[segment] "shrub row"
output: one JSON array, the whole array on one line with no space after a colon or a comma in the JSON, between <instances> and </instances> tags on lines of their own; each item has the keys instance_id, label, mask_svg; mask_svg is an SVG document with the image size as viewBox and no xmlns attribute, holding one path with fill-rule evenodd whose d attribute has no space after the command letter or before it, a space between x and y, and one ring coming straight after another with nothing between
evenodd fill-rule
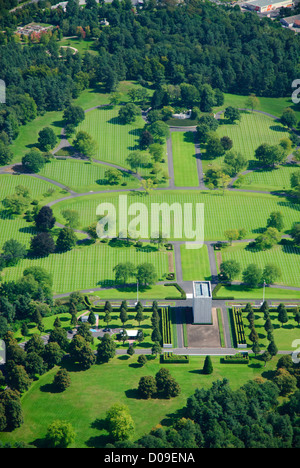
<instances>
[{"instance_id":1,"label":"shrub row","mask_svg":"<svg viewBox=\"0 0 300 468\"><path fill-rule=\"evenodd\" d=\"M176 297L166 297L166 300L185 300L186 298L186 294L184 290L176 283L168 283L163 286L170 287L168 286L173 286L180 292L181 296L180 298Z\"/></svg>"},{"instance_id":2,"label":"shrub row","mask_svg":"<svg viewBox=\"0 0 300 468\"><path fill-rule=\"evenodd\" d=\"M246 345L246 340L244 326L243 320L242 313L239 309L234 308L232 309L233 313L234 329L235 329L236 341L237 345Z\"/></svg>"},{"instance_id":3,"label":"shrub row","mask_svg":"<svg viewBox=\"0 0 300 468\"><path fill-rule=\"evenodd\" d=\"M249 364L249 355L246 353L238 353L234 355L223 356L222 361L223 363L242 364Z\"/></svg>"},{"instance_id":4,"label":"shrub row","mask_svg":"<svg viewBox=\"0 0 300 468\"><path fill-rule=\"evenodd\" d=\"M161 356L161 363L164 364L176 364L174 363L181 364L188 364L189 362L189 356L185 355L175 355L171 352L164 352Z\"/></svg>"},{"instance_id":5,"label":"shrub row","mask_svg":"<svg viewBox=\"0 0 300 468\"><path fill-rule=\"evenodd\" d=\"M163 307L165 308L161 308L161 325L162 329L163 345L166 344L172 344L172 334L171 327L170 312L170 308L168 307Z\"/></svg>"}]
</instances>

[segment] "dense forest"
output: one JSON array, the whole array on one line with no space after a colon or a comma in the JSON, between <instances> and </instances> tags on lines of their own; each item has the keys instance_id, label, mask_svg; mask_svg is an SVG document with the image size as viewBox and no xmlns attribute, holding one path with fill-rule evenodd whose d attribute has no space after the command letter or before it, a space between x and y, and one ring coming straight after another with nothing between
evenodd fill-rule
<instances>
[{"instance_id":1,"label":"dense forest","mask_svg":"<svg viewBox=\"0 0 300 468\"><path fill-rule=\"evenodd\" d=\"M20 125L24 125L38 115L47 111L64 110L83 89L102 83L106 92L115 91L120 80L137 80L148 87L150 82L155 91L151 107L158 108L169 105L178 91L185 89L184 99L187 105L198 106L202 112L209 112L213 106L216 93L228 92L245 95L253 93L259 96L287 96L291 94L291 82L299 77L300 37L268 19L262 20L252 13L243 13L237 8L217 7L211 3L198 0L188 0L183 3L147 0L143 8L134 9L130 0L115 0L110 4L98 3L94 0L88 0L85 8L79 7L78 0L70 0L65 11L60 7L51 10L51 3L43 1L26 5L9 14L5 9L0 16L0 59L1 79L5 81L7 90L7 104L0 106L0 143L5 147L17 137ZM82 40L94 41L93 52L82 56L69 50L62 52L58 41L64 36L81 35ZM33 21L54 25L52 31L39 37L21 38L15 34L18 25L28 24ZM3 155L0 164L9 162L9 155ZM14 2L7 1L3 6L14 7ZM110 26L102 26L101 22L105 18ZM165 86L169 86L167 94Z\"/></svg>"}]
</instances>

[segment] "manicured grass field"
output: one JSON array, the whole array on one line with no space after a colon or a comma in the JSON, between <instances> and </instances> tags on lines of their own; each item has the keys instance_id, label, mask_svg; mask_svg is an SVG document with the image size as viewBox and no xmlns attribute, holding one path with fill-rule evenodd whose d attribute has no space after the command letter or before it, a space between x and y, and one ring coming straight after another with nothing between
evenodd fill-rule
<instances>
[{"instance_id":1,"label":"manicured grass field","mask_svg":"<svg viewBox=\"0 0 300 468\"><path fill-rule=\"evenodd\" d=\"M208 255L207 246L205 245L200 249L187 249L184 244L180 246L181 257L181 261L183 273L183 281L205 280L207 281L211 279L210 265Z\"/></svg>"},{"instance_id":2,"label":"manicured grass field","mask_svg":"<svg viewBox=\"0 0 300 468\"><path fill-rule=\"evenodd\" d=\"M0 176L0 200L3 200L6 196L14 193L16 185L21 185L29 189L32 199L36 199L39 200L41 205L56 198L61 195L60 190L56 187L49 183L31 176L21 175L9 175L4 174ZM12 238L29 247L29 242L31 237L35 232L35 228L21 216L16 216L8 215L5 211L5 209L1 203L0 230L0 249L4 242ZM50 189L54 189L54 192L48 197L42 196ZM29 210L34 207L30 204Z\"/></svg>"},{"instance_id":3,"label":"manicured grass field","mask_svg":"<svg viewBox=\"0 0 300 468\"><path fill-rule=\"evenodd\" d=\"M125 183L127 188L136 188L140 186L140 182L135 177L123 172L123 177L120 184L114 185L109 185L105 177L105 171L110 167L105 165L100 164L68 159L70 160L52 160L46 164L40 174L50 179L61 183L75 191L85 193L89 191L114 190L121 188L121 184Z\"/></svg>"},{"instance_id":4,"label":"manicured grass field","mask_svg":"<svg viewBox=\"0 0 300 468\"><path fill-rule=\"evenodd\" d=\"M249 160L254 159L254 155L255 151L260 144L265 143L272 145L274 144L278 144L281 138L288 136L287 129L280 123L267 116L256 113L247 113L243 112L241 115L241 120L235 124L230 124L224 123L224 119L220 119L220 125L217 130L217 132L220 137L227 136L233 140L233 150L240 152Z\"/></svg>"},{"instance_id":5,"label":"manicured grass field","mask_svg":"<svg viewBox=\"0 0 300 468\"><path fill-rule=\"evenodd\" d=\"M234 185L240 189L251 190L276 191L285 190L290 190L291 188L290 178L293 172L297 171L300 167L293 165L283 165L271 170L256 170L252 172L247 174L242 177L243 181L240 185Z\"/></svg>"},{"instance_id":6,"label":"manicured grass field","mask_svg":"<svg viewBox=\"0 0 300 468\"><path fill-rule=\"evenodd\" d=\"M257 110L263 111L280 118L282 114L284 109L288 108L292 108L296 113L298 121L300 118L300 104L297 105L292 102L291 97L274 98L264 97L259 97L259 105L257 108ZM240 108L246 108L246 101L248 98L248 96L230 94L225 92L224 96L225 98L223 106L219 108L214 108L214 111L217 112L229 106Z\"/></svg>"},{"instance_id":7,"label":"manicured grass field","mask_svg":"<svg viewBox=\"0 0 300 468\"><path fill-rule=\"evenodd\" d=\"M88 371L81 371L66 365L71 372L71 385L64 393L55 393L52 384L54 376L58 369L55 368L33 383L30 389L22 398L22 406L24 413L24 424L18 429L10 433L1 433L0 440L4 442L22 441L38 446L42 445L48 426L54 419L66 420L71 423L76 432L76 440L72 447L103 447L110 442L104 426L105 413L114 403L121 403L127 405L135 424L136 431L133 439L136 440L148 432L159 423L167 425L170 417L184 406L188 397L192 395L197 388L210 388L213 382L224 378L228 378L232 389L237 389L249 380L259 376L265 370L269 371L275 369L277 359L273 359L266 367L254 365L249 366L232 364L228 365L221 364L219 357L212 357L214 372L210 375L202 374L204 357L191 357L188 365L173 364L168 367L172 375L181 386L181 393L178 397L167 400L161 399L140 399L136 390L141 377L147 375L155 375L161 367L158 359L152 359L143 367L137 366L137 355L130 358L126 356L119 356L105 364L92 366ZM260 362L255 359L254 363Z\"/></svg>"},{"instance_id":8,"label":"manicured grass field","mask_svg":"<svg viewBox=\"0 0 300 468\"><path fill-rule=\"evenodd\" d=\"M299 265L300 263L300 249L292 245L276 245L271 249L264 251L260 251L247 248L248 243L237 243L232 246L222 250L222 261L231 260L235 260L240 263L242 271L250 264L256 264L262 269L268 264L274 264L281 269L282 278L276 283L284 285L300 287ZM240 273L240 277L236 280L242 280L242 276Z\"/></svg>"},{"instance_id":9,"label":"manicured grass field","mask_svg":"<svg viewBox=\"0 0 300 468\"><path fill-rule=\"evenodd\" d=\"M276 145L284 137L288 136L287 129L282 126L282 124L267 116L261 114L248 112L243 112L241 115L241 120L233 124L227 124L221 115L220 124L217 130L218 137L228 136L233 142L233 150L241 153L245 158L258 164L254 157L255 151L261 144L266 143L272 145ZM203 163L204 172L206 172L212 164L221 164L225 156L215 158L214 160L205 160L205 156L206 152L205 145L202 145Z\"/></svg>"},{"instance_id":10,"label":"manicured grass field","mask_svg":"<svg viewBox=\"0 0 300 468\"><path fill-rule=\"evenodd\" d=\"M278 320L278 313L275 309L270 312L270 317L274 330L273 334L276 345L279 351L294 351L292 344L294 340L299 339L300 329L298 325L294 319L294 314L288 307L288 317L289 319L287 323L282 325ZM255 319L254 324L259 337L259 343L262 350L268 347L269 343L267 337L267 333L264 328L265 322L263 315L263 313L257 312L255 310ZM248 325L249 323L246 317L247 314L244 314L244 320L245 330L248 347L252 348L252 343L249 337L251 330Z\"/></svg>"},{"instance_id":11,"label":"manicured grass field","mask_svg":"<svg viewBox=\"0 0 300 468\"><path fill-rule=\"evenodd\" d=\"M113 269L118 263L130 262L137 266L142 263L150 263L154 264L158 276L158 280L162 279L162 275L169 273L167 253L154 250L152 246L146 247L142 249L138 249L134 247L111 247L106 244L99 243L89 246L76 248L68 252L58 254L52 254L48 257L42 258L21 260L17 266L5 269L2 273L5 280L15 280L21 277L24 270L30 266L41 266L53 275L53 293L57 294L98 287L110 286L114 283L115 277Z\"/></svg>"},{"instance_id":12,"label":"manicured grass field","mask_svg":"<svg viewBox=\"0 0 300 468\"><path fill-rule=\"evenodd\" d=\"M169 191L155 191L149 196L145 196L132 192L127 197L128 206L136 202L145 204L145 217L141 216L142 220L150 226L151 203L166 203L170 206L174 203L182 204L191 203L194 207L196 203L204 203L204 228L205 240L220 240L225 239L224 232L229 229L237 229L242 227L246 229L248 238L265 228L268 217L272 211L281 211L284 217L286 229L291 229L293 223L299 220L300 205L294 204L276 196L265 194L234 192L226 192L224 196L220 193L214 192L171 190ZM61 210L68 208L79 211L82 229L96 220L96 207L103 202L108 202L114 205L118 215L119 193L108 195L93 195L67 200L52 207L58 220L63 223L64 221L60 214ZM171 225L171 240L174 233ZM129 222L133 218L129 216ZM162 229L165 230L165 224ZM195 209L191 210L195 213ZM150 238L150 236L142 238Z\"/></svg>"},{"instance_id":13,"label":"manicured grass field","mask_svg":"<svg viewBox=\"0 0 300 468\"><path fill-rule=\"evenodd\" d=\"M21 162L22 158L29 152L32 147L38 147L38 135L41 130L46 127L52 128L55 133L57 137L57 145L59 144L61 131L64 125L62 112L49 112L41 116L39 116L35 119L24 126L20 127L18 136L11 145L11 149L14 155L12 162L13 163Z\"/></svg>"},{"instance_id":14,"label":"manicured grass field","mask_svg":"<svg viewBox=\"0 0 300 468\"><path fill-rule=\"evenodd\" d=\"M128 168L129 166L125 159L129 153L139 148L139 137L141 130L145 124L142 117L138 117L135 123L124 125L119 121L118 116L119 106L111 107L109 106L105 108L96 109L87 113L85 120L78 128L78 131L82 130L88 132L94 139L97 143L98 147L96 152L94 158L99 160L116 164Z\"/></svg>"},{"instance_id":15,"label":"manicured grass field","mask_svg":"<svg viewBox=\"0 0 300 468\"><path fill-rule=\"evenodd\" d=\"M195 154L194 136L194 132L172 132L171 136L172 140L172 147L174 170L174 176L175 186L182 187L195 187L199 185L197 166Z\"/></svg>"},{"instance_id":16,"label":"manicured grass field","mask_svg":"<svg viewBox=\"0 0 300 468\"><path fill-rule=\"evenodd\" d=\"M230 285L226 286L222 286L219 290L217 294L216 298L233 298L237 300L252 300L261 298L262 301L263 297L263 288L256 288L252 289L246 288L242 285ZM295 299L300 300L300 290L285 289L266 287L265 290L265 299L291 300Z\"/></svg>"}]
</instances>

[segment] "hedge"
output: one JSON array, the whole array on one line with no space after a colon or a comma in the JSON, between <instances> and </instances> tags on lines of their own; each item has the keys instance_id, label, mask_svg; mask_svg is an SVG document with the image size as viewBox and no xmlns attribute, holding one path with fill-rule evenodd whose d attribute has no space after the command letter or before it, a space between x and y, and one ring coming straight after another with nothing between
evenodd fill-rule
<instances>
[{"instance_id":1,"label":"hedge","mask_svg":"<svg viewBox=\"0 0 300 468\"><path fill-rule=\"evenodd\" d=\"M161 323L162 331L163 345L168 344L168 345L172 345L172 331L171 326L170 309L169 307L165 307L160 309L161 313Z\"/></svg>"},{"instance_id":2,"label":"hedge","mask_svg":"<svg viewBox=\"0 0 300 468\"><path fill-rule=\"evenodd\" d=\"M238 309L234 308L232 309L233 315L234 326L236 341L237 345L246 345L246 340L244 326L242 312Z\"/></svg>"},{"instance_id":3,"label":"hedge","mask_svg":"<svg viewBox=\"0 0 300 468\"><path fill-rule=\"evenodd\" d=\"M234 355L228 355L223 357L222 360L223 363L242 364L249 364L249 355L246 353L238 353Z\"/></svg>"},{"instance_id":4,"label":"hedge","mask_svg":"<svg viewBox=\"0 0 300 468\"><path fill-rule=\"evenodd\" d=\"M161 363L168 364L188 364L189 362L189 356L185 355L175 355L171 352L164 352L161 356Z\"/></svg>"},{"instance_id":5,"label":"hedge","mask_svg":"<svg viewBox=\"0 0 300 468\"><path fill-rule=\"evenodd\" d=\"M180 298L176 297L166 297L166 300L185 300L186 298L186 292L176 283L168 283L163 286L168 287L173 286L180 292L181 296Z\"/></svg>"}]
</instances>

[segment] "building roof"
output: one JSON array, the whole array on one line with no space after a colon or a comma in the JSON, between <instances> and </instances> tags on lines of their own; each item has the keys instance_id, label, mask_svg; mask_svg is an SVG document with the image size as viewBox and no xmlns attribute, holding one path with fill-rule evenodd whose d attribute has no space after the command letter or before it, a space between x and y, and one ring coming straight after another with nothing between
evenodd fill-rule
<instances>
[{"instance_id":1,"label":"building roof","mask_svg":"<svg viewBox=\"0 0 300 468\"><path fill-rule=\"evenodd\" d=\"M210 298L211 296L211 286L209 281L203 282L197 281L193 283L194 295L194 297L199 298Z\"/></svg>"},{"instance_id":2,"label":"building roof","mask_svg":"<svg viewBox=\"0 0 300 468\"><path fill-rule=\"evenodd\" d=\"M246 5L254 5L263 8L263 7L267 7L269 5L273 5L285 3L289 3L292 4L294 0L252 0L247 2L246 1Z\"/></svg>"},{"instance_id":3,"label":"building roof","mask_svg":"<svg viewBox=\"0 0 300 468\"><path fill-rule=\"evenodd\" d=\"M293 24L298 22L299 20L300 22L300 15L295 15L297 16L292 16L283 18L283 22L284 21L287 23L292 25Z\"/></svg>"}]
</instances>

